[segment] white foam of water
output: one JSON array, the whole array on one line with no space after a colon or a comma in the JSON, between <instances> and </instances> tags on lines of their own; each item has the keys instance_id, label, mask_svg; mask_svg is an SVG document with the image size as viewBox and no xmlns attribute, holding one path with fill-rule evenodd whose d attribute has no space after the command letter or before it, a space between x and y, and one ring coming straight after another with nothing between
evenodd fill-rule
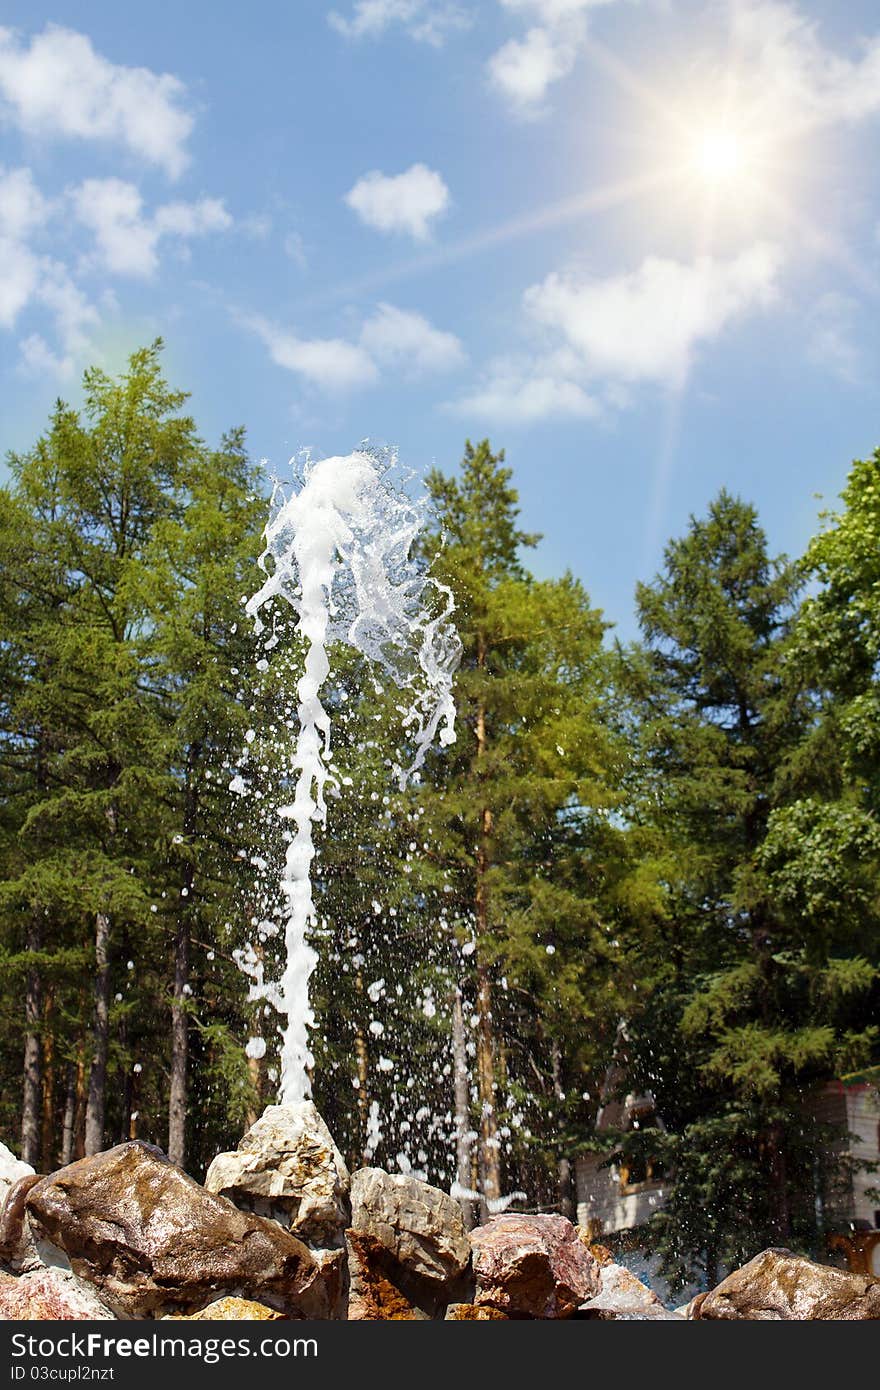
<instances>
[{"instance_id":1,"label":"white foam of water","mask_svg":"<svg viewBox=\"0 0 880 1390\"><path fill-rule=\"evenodd\" d=\"M402 726L415 748L410 766L394 768L401 785L420 767L435 736L443 746L455 741L452 679L462 651L450 619L454 606L450 591L430 578L411 555L424 515L394 482L395 458L362 450L305 464L302 487L278 507L265 532L265 549L259 562L266 581L245 605L258 633L266 631L264 616L278 598L287 601L297 616L297 632L305 647L305 667L297 685L297 734L289 769L296 775L293 801L278 812L296 826L287 848L281 887L286 900L285 967L271 999L286 1017L281 1056L281 1104L303 1100L310 1094L308 1033L315 1020L309 1002L309 980L317 959L307 935L316 918L311 883L314 856L313 822L326 822L325 787L333 778L328 765L332 724L319 695L330 671L328 643L342 639L357 649L406 691L410 702L402 707ZM260 969L257 993L269 997ZM264 645L268 651L277 644L274 631ZM426 603L428 589L433 590L434 604Z\"/></svg>"}]
</instances>

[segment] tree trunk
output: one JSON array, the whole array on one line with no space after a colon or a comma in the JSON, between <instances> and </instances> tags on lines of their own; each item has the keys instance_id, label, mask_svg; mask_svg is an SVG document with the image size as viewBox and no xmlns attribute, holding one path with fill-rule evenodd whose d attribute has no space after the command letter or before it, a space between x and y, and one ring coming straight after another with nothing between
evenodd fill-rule
<instances>
[{"instance_id":1,"label":"tree trunk","mask_svg":"<svg viewBox=\"0 0 880 1390\"><path fill-rule=\"evenodd\" d=\"M779 1122L771 1126L769 1137L770 1179L776 1207L775 1218L777 1240L783 1243L788 1242L791 1236L791 1221L787 1181L787 1169L783 1126Z\"/></svg>"},{"instance_id":2,"label":"tree trunk","mask_svg":"<svg viewBox=\"0 0 880 1390\"><path fill-rule=\"evenodd\" d=\"M561 1157L557 1163L557 1174L559 1198L559 1208L561 1215L574 1223L576 1220L576 1207L574 1185L572 1175L571 1163L567 1157Z\"/></svg>"},{"instance_id":3,"label":"tree trunk","mask_svg":"<svg viewBox=\"0 0 880 1390\"><path fill-rule=\"evenodd\" d=\"M374 1156L368 1151L369 1128L368 1130L370 1101L369 1092L369 1057L367 1041L362 1022L363 1013L362 998L365 994L362 972L358 967L355 978L355 987L359 1002L355 1026L355 1044L358 1082L357 1104L361 1142L361 1166L370 1166Z\"/></svg>"},{"instance_id":4,"label":"tree trunk","mask_svg":"<svg viewBox=\"0 0 880 1390\"><path fill-rule=\"evenodd\" d=\"M189 975L191 934L190 927L195 876L193 858L198 806L198 796L195 781L201 754L201 745L192 743L187 753L187 779L183 823L183 837L187 855L184 868L182 892L175 939L174 976L171 1029L172 1041L168 1131L168 1157L182 1168L185 1162L188 1079L188 1019L186 1004L189 993Z\"/></svg>"},{"instance_id":5,"label":"tree trunk","mask_svg":"<svg viewBox=\"0 0 880 1390\"><path fill-rule=\"evenodd\" d=\"M168 1124L168 1158L183 1168L185 1159L185 1140L187 1105L188 1035L188 1023L185 1005L188 985L190 936L188 911L184 908L180 914L175 938L174 981L171 1026L172 1042Z\"/></svg>"},{"instance_id":6,"label":"tree trunk","mask_svg":"<svg viewBox=\"0 0 880 1390\"><path fill-rule=\"evenodd\" d=\"M23 1092L21 1142L22 1159L36 1169L39 1165L42 1064L40 1036L42 1005L42 990L40 977L36 968L27 972L25 991L25 1040L23 1070ZM38 952L42 946L40 922L34 917L28 923L26 945L27 952Z\"/></svg>"},{"instance_id":7,"label":"tree trunk","mask_svg":"<svg viewBox=\"0 0 880 1390\"><path fill-rule=\"evenodd\" d=\"M61 1163L63 1167L73 1162L75 1134L77 1085L77 1068L75 1063L69 1062L67 1068L66 1074L65 1101L62 1126Z\"/></svg>"},{"instance_id":8,"label":"tree trunk","mask_svg":"<svg viewBox=\"0 0 880 1390\"><path fill-rule=\"evenodd\" d=\"M472 1229L474 1224L473 1199L465 1194L473 1190L471 1184L472 1138L470 1110L470 1091L461 989L457 987L454 995L452 1015L452 1026L456 1152L456 1177L457 1199L461 1207L466 1231Z\"/></svg>"},{"instance_id":9,"label":"tree trunk","mask_svg":"<svg viewBox=\"0 0 880 1390\"><path fill-rule=\"evenodd\" d=\"M489 930L489 910L487 880L490 864L490 844L493 822L492 810L484 805L480 808L476 872L475 897L477 985L476 1009L477 1017L477 1067L480 1108L479 1155L481 1208L484 1219L501 1195L500 1154L497 1133L495 1071L495 1049L490 972L484 958L484 944ZM486 757L487 735L485 704L478 705L476 724L476 769L478 784L482 779L481 765ZM477 640L477 667L485 671L487 651L484 635L479 632Z\"/></svg>"},{"instance_id":10,"label":"tree trunk","mask_svg":"<svg viewBox=\"0 0 880 1390\"><path fill-rule=\"evenodd\" d=\"M109 1033L109 1005L110 983L109 946L111 922L108 914L99 912L96 916L95 945L96 970L94 992L94 1009L92 1033L93 1052L89 1076L85 1128L85 1155L91 1155L101 1151L104 1142L107 1068Z\"/></svg>"},{"instance_id":11,"label":"tree trunk","mask_svg":"<svg viewBox=\"0 0 880 1390\"><path fill-rule=\"evenodd\" d=\"M51 1029L51 1017L53 1010L53 996L51 988L46 991L43 1015L43 1070L41 1144L41 1160L40 1171L51 1172L57 1166L54 1160L55 1088L54 1035Z\"/></svg>"},{"instance_id":12,"label":"tree trunk","mask_svg":"<svg viewBox=\"0 0 880 1390\"><path fill-rule=\"evenodd\" d=\"M76 1066L76 1089L74 1131L74 1159L81 1159L85 1153L85 1119L87 1103L86 1084L86 1069L85 1065L86 1047L85 1040L81 1039L79 1043Z\"/></svg>"}]
</instances>

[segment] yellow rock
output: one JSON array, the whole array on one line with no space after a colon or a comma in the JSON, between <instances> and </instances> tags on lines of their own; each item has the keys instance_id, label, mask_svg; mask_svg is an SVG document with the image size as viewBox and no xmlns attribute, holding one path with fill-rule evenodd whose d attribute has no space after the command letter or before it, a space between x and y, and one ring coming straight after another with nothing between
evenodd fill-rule
<instances>
[{"instance_id":1,"label":"yellow rock","mask_svg":"<svg viewBox=\"0 0 880 1390\"><path fill-rule=\"evenodd\" d=\"M260 1303L232 1296L217 1300L195 1314L187 1315L167 1315L164 1320L283 1320L283 1314Z\"/></svg>"}]
</instances>

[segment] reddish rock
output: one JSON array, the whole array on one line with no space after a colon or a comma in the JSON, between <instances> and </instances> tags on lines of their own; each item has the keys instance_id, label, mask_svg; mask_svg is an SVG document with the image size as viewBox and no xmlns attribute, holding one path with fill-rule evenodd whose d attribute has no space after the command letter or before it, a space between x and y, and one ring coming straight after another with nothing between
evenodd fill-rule
<instances>
[{"instance_id":1,"label":"reddish rock","mask_svg":"<svg viewBox=\"0 0 880 1390\"><path fill-rule=\"evenodd\" d=\"M694 1300L689 1306L688 1316L693 1319L752 1320L880 1320L880 1281L817 1263L783 1249L768 1249L722 1281L714 1290Z\"/></svg>"},{"instance_id":2,"label":"reddish rock","mask_svg":"<svg viewBox=\"0 0 880 1390\"><path fill-rule=\"evenodd\" d=\"M0 1320L112 1320L114 1315L100 1300L95 1291L68 1270L42 1268L17 1277L0 1273Z\"/></svg>"},{"instance_id":3,"label":"reddish rock","mask_svg":"<svg viewBox=\"0 0 880 1390\"><path fill-rule=\"evenodd\" d=\"M506 1214L495 1218L471 1233L477 1304L492 1306L512 1315L545 1319L568 1318L587 1300L600 1292L599 1265L580 1239L573 1224L560 1215L533 1216Z\"/></svg>"},{"instance_id":4,"label":"reddish rock","mask_svg":"<svg viewBox=\"0 0 880 1390\"><path fill-rule=\"evenodd\" d=\"M135 1140L74 1163L39 1181L28 1193L25 1206L35 1234L44 1236L65 1253L74 1272L92 1284L109 1307L120 1316L137 1318L196 1310L224 1295L241 1296L259 1301L293 1317L325 1318L331 1315L328 1291L318 1264L302 1242L274 1222L238 1210L231 1202L205 1191L154 1147Z\"/></svg>"}]
</instances>

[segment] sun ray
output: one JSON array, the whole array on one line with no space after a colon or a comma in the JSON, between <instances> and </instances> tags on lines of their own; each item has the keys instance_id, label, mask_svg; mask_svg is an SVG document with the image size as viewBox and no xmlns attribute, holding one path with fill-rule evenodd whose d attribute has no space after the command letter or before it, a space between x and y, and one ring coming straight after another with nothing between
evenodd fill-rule
<instances>
[{"instance_id":1,"label":"sun ray","mask_svg":"<svg viewBox=\"0 0 880 1390\"><path fill-rule=\"evenodd\" d=\"M640 200L671 186L684 176L682 165L670 165L653 171L622 180L561 200L535 211L502 222L430 252L384 268L299 301L304 308L316 307L324 303L358 296L447 266L515 240L599 212Z\"/></svg>"}]
</instances>

